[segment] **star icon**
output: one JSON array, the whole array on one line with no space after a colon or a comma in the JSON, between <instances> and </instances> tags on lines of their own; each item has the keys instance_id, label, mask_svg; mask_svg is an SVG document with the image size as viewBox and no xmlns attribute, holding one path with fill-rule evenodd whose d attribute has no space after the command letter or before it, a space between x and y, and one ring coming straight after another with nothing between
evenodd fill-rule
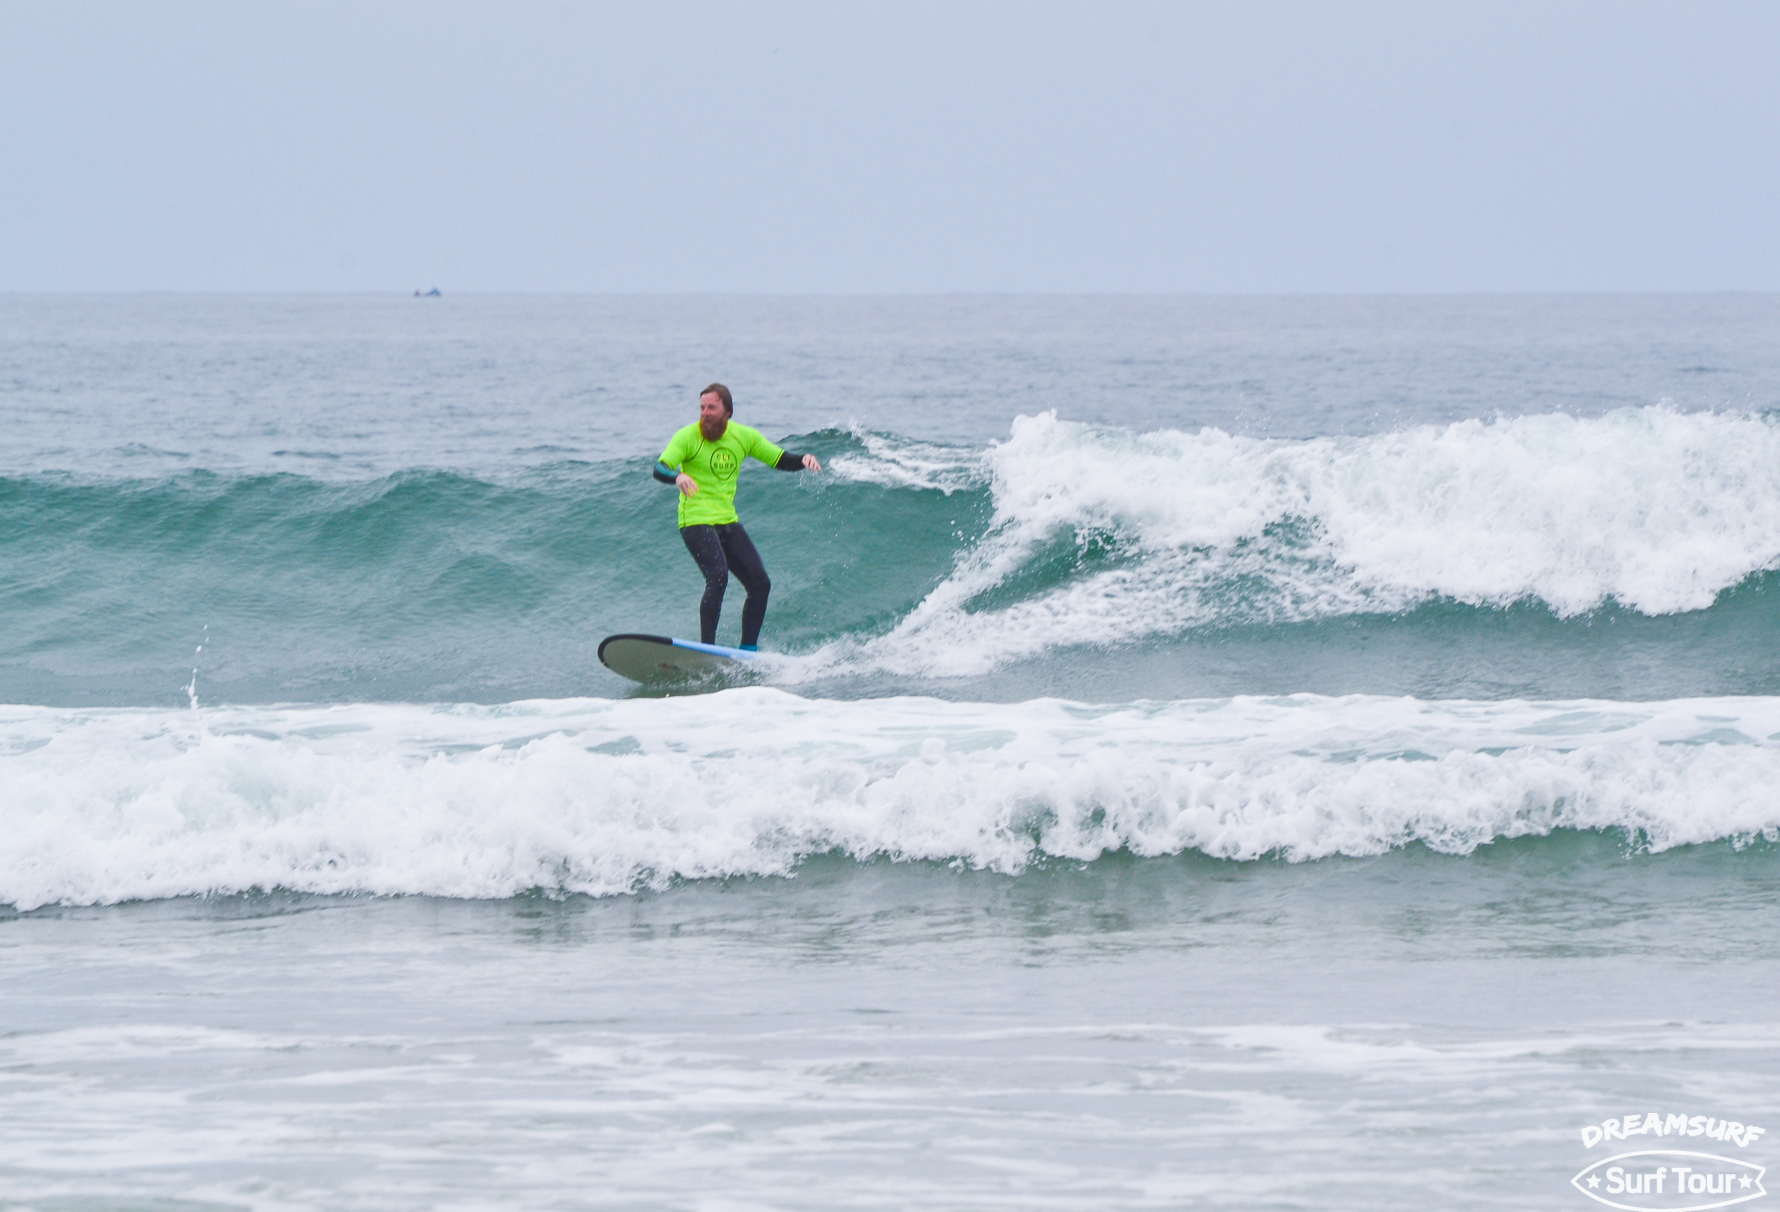
<instances>
[{"instance_id":1,"label":"star icon","mask_svg":"<svg viewBox=\"0 0 1780 1212\"><path fill-rule=\"evenodd\" d=\"M1601 1182L1600 1175L1591 1175L1588 1180L1588 1185L1592 1188L1599 1189Z\"/></svg>"}]
</instances>

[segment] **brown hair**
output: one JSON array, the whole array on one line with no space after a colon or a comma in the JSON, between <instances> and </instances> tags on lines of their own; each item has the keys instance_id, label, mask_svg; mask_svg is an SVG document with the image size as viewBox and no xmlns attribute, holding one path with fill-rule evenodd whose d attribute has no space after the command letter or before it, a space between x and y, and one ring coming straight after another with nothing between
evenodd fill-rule
<instances>
[{"instance_id":1,"label":"brown hair","mask_svg":"<svg viewBox=\"0 0 1780 1212\"><path fill-rule=\"evenodd\" d=\"M698 394L701 399L704 395L713 394L718 396L726 411L726 415L733 416L734 407L731 392L726 386L720 383L711 383Z\"/></svg>"}]
</instances>

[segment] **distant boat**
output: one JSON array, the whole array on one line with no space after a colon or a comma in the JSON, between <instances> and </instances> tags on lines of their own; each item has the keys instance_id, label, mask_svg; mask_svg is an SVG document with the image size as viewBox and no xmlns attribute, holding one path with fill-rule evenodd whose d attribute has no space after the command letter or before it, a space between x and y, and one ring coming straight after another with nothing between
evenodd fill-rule
<instances>
[{"instance_id":1,"label":"distant boat","mask_svg":"<svg viewBox=\"0 0 1780 1212\"><path fill-rule=\"evenodd\" d=\"M436 286L424 292L418 289L414 290L413 296L418 298L425 297L429 298L438 297L442 297L442 293Z\"/></svg>"}]
</instances>

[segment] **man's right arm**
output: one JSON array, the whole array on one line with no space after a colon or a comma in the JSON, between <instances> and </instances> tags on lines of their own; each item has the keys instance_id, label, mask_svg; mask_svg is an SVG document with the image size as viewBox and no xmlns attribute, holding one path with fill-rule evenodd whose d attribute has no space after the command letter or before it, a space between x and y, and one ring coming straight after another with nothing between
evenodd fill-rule
<instances>
[{"instance_id":1,"label":"man's right arm","mask_svg":"<svg viewBox=\"0 0 1780 1212\"><path fill-rule=\"evenodd\" d=\"M697 482L688 474L682 471L677 473L665 460L658 460L653 470L653 478L661 482L673 485L684 495L690 497L698 492Z\"/></svg>"},{"instance_id":2,"label":"man's right arm","mask_svg":"<svg viewBox=\"0 0 1780 1212\"><path fill-rule=\"evenodd\" d=\"M671 440L658 459L652 471L653 478L661 482L675 485L683 496L693 496L698 490L697 482L683 470L676 470L684 466L687 453L683 448L683 439L684 430Z\"/></svg>"},{"instance_id":3,"label":"man's right arm","mask_svg":"<svg viewBox=\"0 0 1780 1212\"><path fill-rule=\"evenodd\" d=\"M676 484L680 468L684 461L685 455L681 448L681 435L677 431L660 455L653 469L653 478L663 483Z\"/></svg>"}]
</instances>

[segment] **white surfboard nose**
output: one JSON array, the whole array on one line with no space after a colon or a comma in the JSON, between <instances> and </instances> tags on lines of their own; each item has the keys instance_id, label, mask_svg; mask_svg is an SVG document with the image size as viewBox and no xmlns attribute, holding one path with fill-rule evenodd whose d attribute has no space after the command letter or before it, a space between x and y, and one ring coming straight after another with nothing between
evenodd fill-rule
<instances>
[{"instance_id":1,"label":"white surfboard nose","mask_svg":"<svg viewBox=\"0 0 1780 1212\"><path fill-rule=\"evenodd\" d=\"M742 664L758 657L758 652L668 637L637 634L617 634L605 638L599 646L598 655L601 662L620 675L641 683L654 684L710 678L738 672Z\"/></svg>"}]
</instances>

